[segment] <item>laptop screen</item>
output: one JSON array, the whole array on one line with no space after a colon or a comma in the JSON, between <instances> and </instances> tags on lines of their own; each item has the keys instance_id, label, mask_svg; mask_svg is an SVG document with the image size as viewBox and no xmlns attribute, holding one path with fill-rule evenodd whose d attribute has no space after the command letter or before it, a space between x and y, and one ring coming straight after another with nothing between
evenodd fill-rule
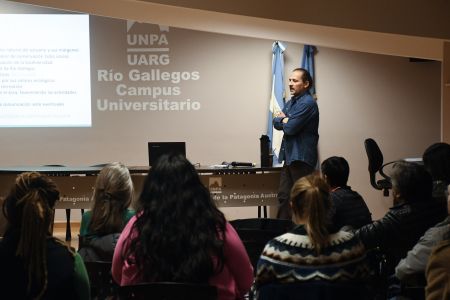
<instances>
[{"instance_id":1,"label":"laptop screen","mask_svg":"<svg viewBox=\"0 0 450 300\"><path fill-rule=\"evenodd\" d=\"M149 166L154 166L157 160L162 156L166 154L174 153L175 154L180 154L186 157L186 147L185 142L148 142L148 148Z\"/></svg>"}]
</instances>

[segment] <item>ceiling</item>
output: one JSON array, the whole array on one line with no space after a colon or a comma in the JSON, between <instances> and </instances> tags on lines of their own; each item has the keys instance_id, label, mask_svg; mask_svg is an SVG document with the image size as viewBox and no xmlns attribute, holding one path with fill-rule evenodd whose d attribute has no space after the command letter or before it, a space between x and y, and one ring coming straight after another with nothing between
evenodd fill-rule
<instances>
[{"instance_id":1,"label":"ceiling","mask_svg":"<svg viewBox=\"0 0 450 300\"><path fill-rule=\"evenodd\" d=\"M232 0L222 1L200 0L142 0L140 1L197 9L233 14L302 23L379 32L446 39L450 39L450 1L444 0L435 0L428 2L413 0L379 0L375 1L361 0L341 0L337 1L321 0L310 1L300 0L293 1L289 0Z\"/></svg>"}]
</instances>

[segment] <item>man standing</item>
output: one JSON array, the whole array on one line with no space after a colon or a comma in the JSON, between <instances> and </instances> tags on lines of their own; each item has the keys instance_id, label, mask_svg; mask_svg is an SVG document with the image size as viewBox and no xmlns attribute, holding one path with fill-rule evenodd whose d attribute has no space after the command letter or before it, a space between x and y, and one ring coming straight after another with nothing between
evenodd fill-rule
<instances>
[{"instance_id":1,"label":"man standing","mask_svg":"<svg viewBox=\"0 0 450 300\"><path fill-rule=\"evenodd\" d=\"M285 105L282 112L277 113L273 120L274 128L283 131L283 138L280 150L279 162L284 162L283 168L280 177L280 183L278 195L279 207L277 218L284 219L291 219L292 214L289 202L290 191L293 185L296 180L313 172L317 162L317 147L319 136L318 132L319 118L319 112L317 104L315 100L309 92L313 84L312 78L308 71L302 68L294 69L289 79L289 86L292 97Z\"/></svg>"}]
</instances>

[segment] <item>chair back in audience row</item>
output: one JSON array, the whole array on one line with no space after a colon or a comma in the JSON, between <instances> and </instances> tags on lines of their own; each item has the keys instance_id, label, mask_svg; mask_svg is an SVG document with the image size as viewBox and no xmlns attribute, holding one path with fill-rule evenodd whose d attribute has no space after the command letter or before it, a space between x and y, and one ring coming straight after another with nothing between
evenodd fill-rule
<instances>
[{"instance_id":1,"label":"chair back in audience row","mask_svg":"<svg viewBox=\"0 0 450 300\"><path fill-rule=\"evenodd\" d=\"M281 233L279 234L285 233L291 229L296 225L290 220L282 219L260 218L249 218L245 219L238 219L230 221L232 225L236 230L244 228L249 229L257 229L261 230L276 231Z\"/></svg>"},{"instance_id":2,"label":"chair back in audience row","mask_svg":"<svg viewBox=\"0 0 450 300\"><path fill-rule=\"evenodd\" d=\"M123 286L118 289L118 299L123 300L146 300L150 299L159 300L189 300L193 299L198 300L217 300L217 287L204 284L177 283L173 282L157 282L155 283L148 283L129 286Z\"/></svg>"},{"instance_id":3,"label":"chair back in audience row","mask_svg":"<svg viewBox=\"0 0 450 300\"><path fill-rule=\"evenodd\" d=\"M106 299L115 295L118 287L115 283L112 278L111 271L112 263L103 261L96 261L94 262L84 262L88 275L90 283L91 291L91 299L95 300Z\"/></svg>"},{"instance_id":4,"label":"chair back in audience row","mask_svg":"<svg viewBox=\"0 0 450 300\"><path fill-rule=\"evenodd\" d=\"M111 262L97 261L95 262L85 262L91 286L91 299L96 300L110 299L131 300L149 299L156 300L189 300L193 299L198 300L213 300L217 299L217 291L216 287L203 284L180 283L170 282L159 282L125 286L118 286L113 280L111 274Z\"/></svg>"},{"instance_id":5,"label":"chair back in audience row","mask_svg":"<svg viewBox=\"0 0 450 300\"><path fill-rule=\"evenodd\" d=\"M255 272L256 272L257 263L262 252L267 242L274 238L287 232L294 226L293 222L289 220L261 218L251 218L249 219L239 219L231 221L230 222L237 232L245 247Z\"/></svg>"},{"instance_id":6,"label":"chair back in audience row","mask_svg":"<svg viewBox=\"0 0 450 300\"><path fill-rule=\"evenodd\" d=\"M294 300L309 299L332 300L340 299L351 300L367 300L372 299L364 284L356 284L352 282L351 284L341 283L333 283L321 281L314 281L310 282L286 284L269 284L261 287L259 293L258 300Z\"/></svg>"}]
</instances>

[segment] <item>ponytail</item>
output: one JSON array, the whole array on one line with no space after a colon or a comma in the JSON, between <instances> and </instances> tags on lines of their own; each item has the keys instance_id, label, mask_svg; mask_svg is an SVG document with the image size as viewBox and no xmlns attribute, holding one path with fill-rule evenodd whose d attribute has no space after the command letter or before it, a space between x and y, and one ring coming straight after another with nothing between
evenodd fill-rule
<instances>
[{"instance_id":1,"label":"ponytail","mask_svg":"<svg viewBox=\"0 0 450 300\"><path fill-rule=\"evenodd\" d=\"M328 243L329 239L329 234L327 227L329 224L329 211L331 207L331 202L329 194L329 187L325 181L318 176L313 175L309 175L298 180L294 185L291 191L291 201L294 215L305 221L305 227L309 238L316 252L319 254Z\"/></svg>"},{"instance_id":2,"label":"ponytail","mask_svg":"<svg viewBox=\"0 0 450 300\"><path fill-rule=\"evenodd\" d=\"M59 192L53 182L47 177L35 172L29 172L20 174L5 201L3 209L10 225L18 231L20 235L15 253L23 262L28 274L28 282L27 291L30 296L32 285L36 285L40 289L35 299L40 299L44 294L47 288L48 283L47 256L47 239L51 237L50 229L53 218L53 209L56 201L59 197Z\"/></svg>"}]
</instances>

